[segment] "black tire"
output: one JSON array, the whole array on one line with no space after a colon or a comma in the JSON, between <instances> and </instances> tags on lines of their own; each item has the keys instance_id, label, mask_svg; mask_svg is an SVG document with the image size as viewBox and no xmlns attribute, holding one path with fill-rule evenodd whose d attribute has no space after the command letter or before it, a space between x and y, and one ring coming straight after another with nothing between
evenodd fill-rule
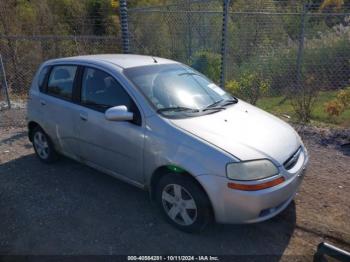
<instances>
[{"instance_id":1,"label":"black tire","mask_svg":"<svg viewBox=\"0 0 350 262\"><path fill-rule=\"evenodd\" d=\"M162 177L157 185L156 192L156 201L159 208L166 220L175 227L185 232L192 233L198 233L204 230L207 225L212 222L213 215L210 202L206 194L197 182L190 175L182 174L167 174ZM182 202L174 200L176 193L172 194L172 189L179 188L175 185L181 186L181 194ZM191 201L192 202L191 197L195 204L195 209L188 209L183 202L186 202ZM168 192L172 198L171 201L175 201L177 204L172 204L163 198L163 191L166 196ZM187 222L189 217L194 222L190 224L186 223L183 214L184 210L187 214ZM174 214L178 212L174 219L170 217L170 213ZM169 211L175 206L176 212Z\"/></svg>"},{"instance_id":2,"label":"black tire","mask_svg":"<svg viewBox=\"0 0 350 262\"><path fill-rule=\"evenodd\" d=\"M51 140L47 134L43 131L43 129L38 126L33 130L32 135L32 142L36 155L39 159L40 160L45 163L51 163L55 162L58 158L58 155ZM39 147L35 141L36 137L37 136L42 136L43 140L47 143L47 150L45 150L45 154L42 153Z\"/></svg>"}]
</instances>

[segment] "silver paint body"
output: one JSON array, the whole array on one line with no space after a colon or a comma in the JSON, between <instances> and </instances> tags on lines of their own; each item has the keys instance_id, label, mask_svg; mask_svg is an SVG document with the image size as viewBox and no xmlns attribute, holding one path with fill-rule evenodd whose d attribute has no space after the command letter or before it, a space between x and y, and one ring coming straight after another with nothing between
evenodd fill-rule
<instances>
[{"instance_id":1,"label":"silver paint body","mask_svg":"<svg viewBox=\"0 0 350 262\"><path fill-rule=\"evenodd\" d=\"M249 223L265 220L281 212L292 200L301 182L303 172L308 161L308 156L300 138L291 126L276 117L240 100L235 104L217 113L183 119L167 119L156 112L143 95L123 73L123 69L138 66L151 65L155 63L151 57L134 55L99 55L58 59L45 62L38 71L33 81L28 102L28 122L37 122L51 138L57 150L67 156L144 189L149 189L152 176L157 168L172 165L178 166L185 170L201 184L210 199L217 223ZM82 65L98 68L112 75L125 89L134 100L140 111L142 119L141 127L126 121L108 121L104 114L82 106L50 96L39 91L37 84L39 71L46 65ZM287 181L277 186L259 191L249 192L229 189L226 184L233 181L226 177L226 165L231 162L267 158L274 162L279 169L279 176L283 176ZM303 150L295 167L287 172L281 164L301 146ZM159 65L178 62L156 57ZM270 210L261 217L261 212L266 209ZM251 184L257 182L245 182Z\"/></svg>"}]
</instances>

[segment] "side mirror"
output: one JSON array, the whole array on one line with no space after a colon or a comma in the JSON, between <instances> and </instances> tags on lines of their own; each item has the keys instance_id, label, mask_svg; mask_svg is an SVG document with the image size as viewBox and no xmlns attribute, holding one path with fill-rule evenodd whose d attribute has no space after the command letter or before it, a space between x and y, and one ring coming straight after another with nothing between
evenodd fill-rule
<instances>
[{"instance_id":1,"label":"side mirror","mask_svg":"<svg viewBox=\"0 0 350 262\"><path fill-rule=\"evenodd\" d=\"M122 106L116 106L108 109L105 113L105 118L110 121L128 121L133 120L133 113L128 111L127 107L124 105L120 105Z\"/></svg>"}]
</instances>

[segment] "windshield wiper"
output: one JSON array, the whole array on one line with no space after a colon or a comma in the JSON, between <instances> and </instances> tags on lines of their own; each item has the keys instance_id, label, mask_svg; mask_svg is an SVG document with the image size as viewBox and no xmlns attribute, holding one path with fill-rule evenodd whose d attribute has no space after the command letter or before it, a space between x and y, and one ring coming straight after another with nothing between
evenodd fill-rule
<instances>
[{"instance_id":1,"label":"windshield wiper","mask_svg":"<svg viewBox=\"0 0 350 262\"><path fill-rule=\"evenodd\" d=\"M215 102L207 106L204 110L214 108L218 108L218 109L223 107L224 106L235 104L238 102L237 98L233 98L231 99L222 99ZM218 105L220 105L220 107L215 107Z\"/></svg>"},{"instance_id":2,"label":"windshield wiper","mask_svg":"<svg viewBox=\"0 0 350 262\"><path fill-rule=\"evenodd\" d=\"M212 108L218 105L219 104L223 101L224 101L224 99L220 99L222 100L219 100L207 106L204 110Z\"/></svg>"},{"instance_id":3,"label":"windshield wiper","mask_svg":"<svg viewBox=\"0 0 350 262\"><path fill-rule=\"evenodd\" d=\"M231 99L222 99L215 102L211 104L202 110L204 113L204 111L213 110L225 110L226 108L224 106L237 103L239 101L235 98ZM218 107L216 106L221 105Z\"/></svg>"},{"instance_id":4,"label":"windshield wiper","mask_svg":"<svg viewBox=\"0 0 350 262\"><path fill-rule=\"evenodd\" d=\"M238 99L234 97L231 99L224 100L225 102L221 105L224 106L238 103Z\"/></svg>"},{"instance_id":5,"label":"windshield wiper","mask_svg":"<svg viewBox=\"0 0 350 262\"><path fill-rule=\"evenodd\" d=\"M217 110L217 111L221 110L225 110L227 108L223 107L209 107L211 108L206 108L201 111L203 112L211 110Z\"/></svg>"},{"instance_id":6,"label":"windshield wiper","mask_svg":"<svg viewBox=\"0 0 350 262\"><path fill-rule=\"evenodd\" d=\"M166 112L170 111L177 112L181 112L185 111L195 113L200 112L198 111L200 110L191 108L183 107L165 107L167 108L162 108L157 110L157 112Z\"/></svg>"}]
</instances>

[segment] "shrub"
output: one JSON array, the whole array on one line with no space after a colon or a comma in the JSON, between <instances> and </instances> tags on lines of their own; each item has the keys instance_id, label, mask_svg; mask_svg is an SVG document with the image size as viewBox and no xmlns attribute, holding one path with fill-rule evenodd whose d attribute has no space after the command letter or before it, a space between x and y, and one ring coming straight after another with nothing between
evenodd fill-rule
<instances>
[{"instance_id":1,"label":"shrub","mask_svg":"<svg viewBox=\"0 0 350 262\"><path fill-rule=\"evenodd\" d=\"M350 107L350 88L343 90L339 92L337 96L337 100L343 105L345 106L343 107Z\"/></svg>"},{"instance_id":2,"label":"shrub","mask_svg":"<svg viewBox=\"0 0 350 262\"><path fill-rule=\"evenodd\" d=\"M294 92L290 92L291 102L293 108L298 119L298 121L305 123L309 122L311 118L311 114L314 103L318 95L319 91L318 87L314 84L315 80L315 76L311 75L303 81L301 86L296 86L296 88L292 91Z\"/></svg>"},{"instance_id":3,"label":"shrub","mask_svg":"<svg viewBox=\"0 0 350 262\"><path fill-rule=\"evenodd\" d=\"M226 89L230 92L254 105L255 105L259 98L263 95L268 93L269 89L269 83L265 80L262 79L258 74L254 73L245 73L237 80L232 80L227 82L226 85Z\"/></svg>"},{"instance_id":4,"label":"shrub","mask_svg":"<svg viewBox=\"0 0 350 262\"><path fill-rule=\"evenodd\" d=\"M305 46L302 54L301 75L302 81L306 81L311 77L315 78L312 82L314 88L321 90L337 89L346 87L349 83L350 67L350 26L345 26L339 25L325 32L314 35L308 34L308 38L305 39ZM243 73L255 71L269 81L271 94L275 95L279 95L289 90L294 90L297 86L297 72L298 68L296 63L299 43L295 41L286 46L279 47L268 51L268 53L249 58L234 68L234 72L228 72L235 78L239 78Z\"/></svg>"},{"instance_id":5,"label":"shrub","mask_svg":"<svg viewBox=\"0 0 350 262\"><path fill-rule=\"evenodd\" d=\"M215 82L218 83L220 79L220 74L221 58L220 54L214 53L207 51L197 51L191 58L191 66L208 77Z\"/></svg>"},{"instance_id":6,"label":"shrub","mask_svg":"<svg viewBox=\"0 0 350 262\"><path fill-rule=\"evenodd\" d=\"M350 70L350 51L349 47L350 43L350 36L338 36L335 34L329 34L319 39L311 41L306 49L305 48L302 68L302 72L304 77L312 74L315 75L315 79L314 84L320 89L336 89L343 88L348 85Z\"/></svg>"},{"instance_id":7,"label":"shrub","mask_svg":"<svg viewBox=\"0 0 350 262\"><path fill-rule=\"evenodd\" d=\"M264 57L256 57L244 62L240 66L236 68L235 72L232 74L236 79L241 77L241 76L254 71L256 75L257 74L262 78L269 82L269 94L274 95L278 95L283 94L284 90L293 89L295 85L296 77L296 49L281 49L273 52Z\"/></svg>"},{"instance_id":8,"label":"shrub","mask_svg":"<svg viewBox=\"0 0 350 262\"><path fill-rule=\"evenodd\" d=\"M329 116L330 117L334 117L338 116L344 111L344 107L343 106L340 102L335 100L328 101L330 102L325 103L325 110Z\"/></svg>"},{"instance_id":9,"label":"shrub","mask_svg":"<svg viewBox=\"0 0 350 262\"><path fill-rule=\"evenodd\" d=\"M350 89L346 89L339 92L336 98L326 103L325 102L324 108L325 106L325 111L329 116L330 117L336 117L340 115L342 113L348 108L350 108Z\"/></svg>"}]
</instances>

